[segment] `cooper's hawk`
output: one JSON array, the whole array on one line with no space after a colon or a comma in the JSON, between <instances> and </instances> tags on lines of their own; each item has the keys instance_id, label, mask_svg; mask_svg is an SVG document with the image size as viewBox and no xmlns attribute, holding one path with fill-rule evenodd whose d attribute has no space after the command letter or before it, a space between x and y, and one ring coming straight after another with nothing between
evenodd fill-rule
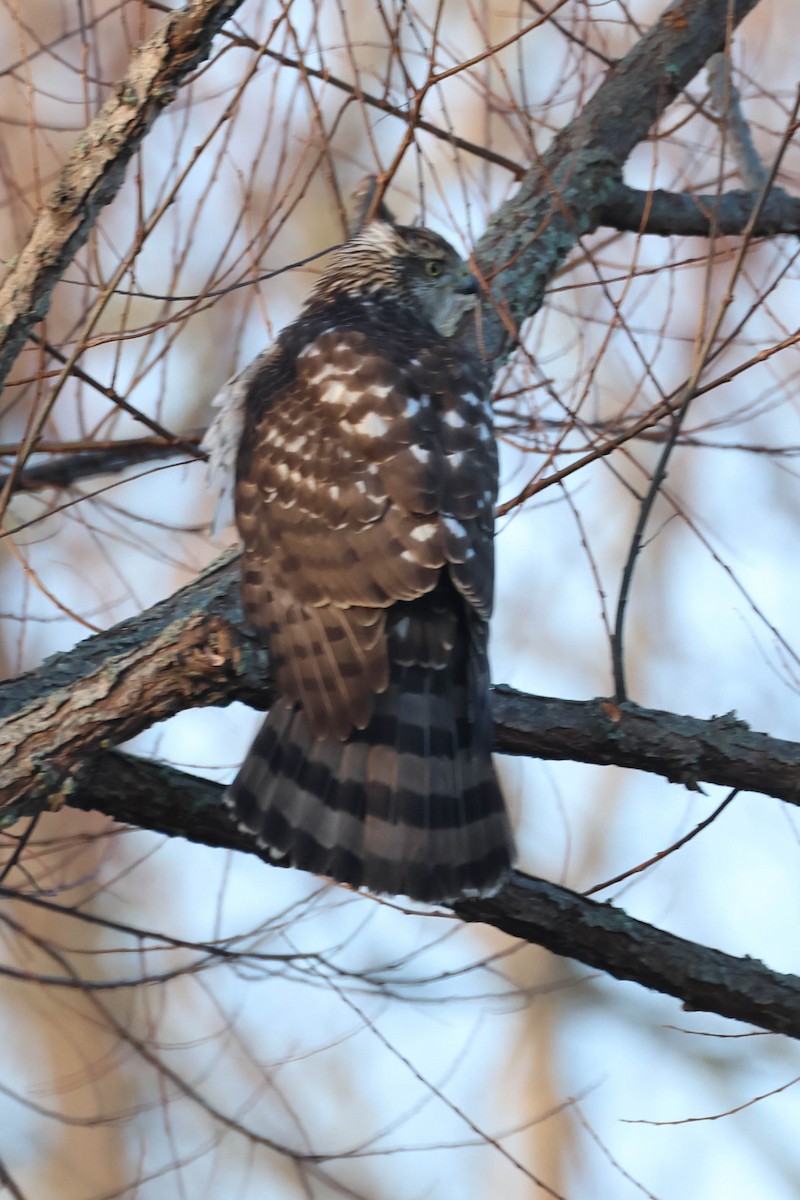
<instances>
[{"instance_id":1,"label":"cooper's hawk","mask_svg":"<svg viewBox=\"0 0 800 1200\"><path fill-rule=\"evenodd\" d=\"M497 890L510 868L514 844L490 756L491 726L487 641L493 586L493 515L498 473L487 380L482 364L451 336L462 313L474 303L475 281L454 249L436 233L377 220L340 248L298 318L236 384L243 406L235 490L236 517L243 544L242 589L245 618L267 639L280 692L227 796L240 823L279 859L352 885L427 901L446 901ZM211 456L225 457L218 439Z\"/></svg>"}]
</instances>

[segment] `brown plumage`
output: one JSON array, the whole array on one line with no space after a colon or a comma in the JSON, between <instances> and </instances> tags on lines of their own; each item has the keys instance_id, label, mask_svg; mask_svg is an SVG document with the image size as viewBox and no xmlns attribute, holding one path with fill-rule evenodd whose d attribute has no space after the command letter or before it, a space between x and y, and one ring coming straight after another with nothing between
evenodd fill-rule
<instances>
[{"instance_id":1,"label":"brown plumage","mask_svg":"<svg viewBox=\"0 0 800 1200\"><path fill-rule=\"evenodd\" d=\"M449 336L474 299L475 281L450 245L433 232L375 221L339 249L300 316L244 381L244 426L237 461L236 516L243 543L242 592L245 617L268 640L280 693L227 795L241 825L290 864L357 886L431 902L496 891L509 870L514 846L490 757L491 721L486 650L493 584L493 514L498 469L483 365Z\"/></svg>"}]
</instances>

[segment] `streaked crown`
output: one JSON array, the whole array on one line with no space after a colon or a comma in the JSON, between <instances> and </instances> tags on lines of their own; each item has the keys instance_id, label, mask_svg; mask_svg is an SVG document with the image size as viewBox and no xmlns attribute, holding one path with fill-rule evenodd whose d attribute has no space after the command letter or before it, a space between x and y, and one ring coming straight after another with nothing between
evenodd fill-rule
<instances>
[{"instance_id":1,"label":"streaked crown","mask_svg":"<svg viewBox=\"0 0 800 1200\"><path fill-rule=\"evenodd\" d=\"M447 241L432 230L393 224L376 219L369 223L335 253L333 260L316 284L308 306L313 308L342 294L383 297L405 305L433 325L440 334L450 337L463 314L474 305L478 285L467 264Z\"/></svg>"}]
</instances>

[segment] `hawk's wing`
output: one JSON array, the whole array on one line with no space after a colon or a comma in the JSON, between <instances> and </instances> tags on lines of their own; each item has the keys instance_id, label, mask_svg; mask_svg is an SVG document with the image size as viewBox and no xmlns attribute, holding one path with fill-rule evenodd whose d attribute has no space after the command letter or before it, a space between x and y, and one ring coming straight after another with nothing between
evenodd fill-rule
<instances>
[{"instance_id":1,"label":"hawk's wing","mask_svg":"<svg viewBox=\"0 0 800 1200\"><path fill-rule=\"evenodd\" d=\"M244 437L238 463L236 501L238 522L244 543L243 600L246 618L268 635L283 698L301 702L315 733L343 737L370 719L373 696L387 686L386 609L396 602L414 599L434 589L443 567L475 613L486 620L492 606L492 531L497 469L485 378L479 363L433 333L421 342L419 324L412 325L414 357L403 355L405 315L392 322L383 315L379 322L323 324L290 350L295 369L283 377L280 354L250 381Z\"/></svg>"}]
</instances>

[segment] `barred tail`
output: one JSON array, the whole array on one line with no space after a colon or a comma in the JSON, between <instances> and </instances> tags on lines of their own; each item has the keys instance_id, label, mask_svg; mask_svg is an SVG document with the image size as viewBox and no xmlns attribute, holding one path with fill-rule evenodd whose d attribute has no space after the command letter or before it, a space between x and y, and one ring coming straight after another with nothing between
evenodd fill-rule
<instances>
[{"instance_id":1,"label":"barred tail","mask_svg":"<svg viewBox=\"0 0 800 1200\"><path fill-rule=\"evenodd\" d=\"M462 650L454 667L452 644L447 663L392 662L389 688L375 698L373 714L365 729L353 731L346 741L313 737L301 708L276 700L227 796L241 826L257 834L258 841L293 866L379 893L401 894L422 902L447 902L497 891L511 869L514 842L488 748L488 679L483 679L476 705L469 694L476 689L474 647Z\"/></svg>"}]
</instances>

